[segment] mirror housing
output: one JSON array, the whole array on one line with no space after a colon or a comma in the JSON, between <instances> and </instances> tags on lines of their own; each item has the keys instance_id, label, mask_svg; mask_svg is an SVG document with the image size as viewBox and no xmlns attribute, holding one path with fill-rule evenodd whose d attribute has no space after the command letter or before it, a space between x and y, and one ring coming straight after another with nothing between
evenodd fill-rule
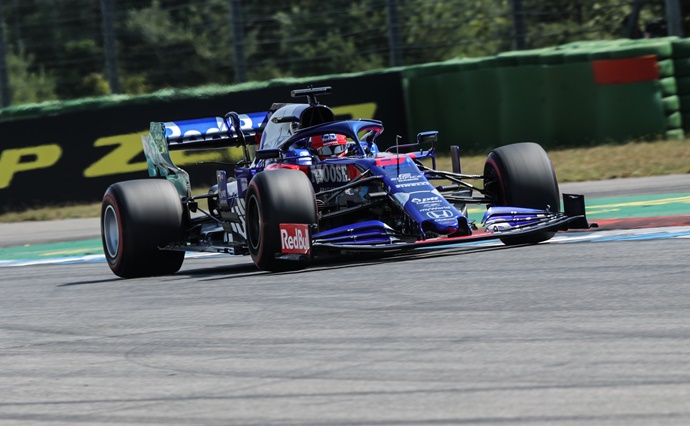
<instances>
[{"instance_id":1,"label":"mirror housing","mask_svg":"<svg viewBox=\"0 0 690 426\"><path fill-rule=\"evenodd\" d=\"M258 150L255 152L256 158L257 160L277 159L282 158L282 153L281 149L277 148L275 149L268 149Z\"/></svg>"},{"instance_id":2,"label":"mirror housing","mask_svg":"<svg viewBox=\"0 0 690 426\"><path fill-rule=\"evenodd\" d=\"M418 133L417 138L417 143L421 144L422 143L433 143L437 142L438 138L438 131L425 131L427 132L422 132Z\"/></svg>"}]
</instances>

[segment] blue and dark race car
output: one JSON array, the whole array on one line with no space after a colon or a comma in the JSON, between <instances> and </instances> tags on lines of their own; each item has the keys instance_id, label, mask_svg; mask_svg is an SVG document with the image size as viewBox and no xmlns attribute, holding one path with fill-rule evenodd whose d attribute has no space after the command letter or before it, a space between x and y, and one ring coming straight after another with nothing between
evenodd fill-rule
<instances>
[{"instance_id":1,"label":"blue and dark race car","mask_svg":"<svg viewBox=\"0 0 690 426\"><path fill-rule=\"evenodd\" d=\"M225 116L169 122L153 122L143 141L150 178L111 184L103 198L101 224L104 252L112 272L124 278L170 274L179 270L188 250L250 256L258 269L274 271L305 268L314 257L346 253L378 252L384 254L435 246L498 238L506 245L533 244L549 240L559 230L588 227L582 195L563 195L563 213L556 176L547 153L536 143L517 143L496 148L488 154L482 176L461 173L459 147L451 147L452 171L436 171L435 147L437 131L419 133L415 144L397 145L380 152L376 141L385 127L377 120L336 120L332 109L318 102L317 95L329 93L329 87L292 90L292 97L307 97L307 103L273 104L267 112L244 114L229 112ZM174 164L169 155L171 150L215 149L241 146L245 160L216 171L216 184L206 193L192 196L189 175ZM487 205L481 228L467 217L467 205Z\"/></svg>"}]
</instances>

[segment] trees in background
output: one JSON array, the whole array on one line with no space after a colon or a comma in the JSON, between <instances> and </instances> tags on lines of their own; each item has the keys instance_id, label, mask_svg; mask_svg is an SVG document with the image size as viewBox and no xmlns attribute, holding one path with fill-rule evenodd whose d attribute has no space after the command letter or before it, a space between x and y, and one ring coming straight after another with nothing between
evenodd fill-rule
<instances>
[{"instance_id":1,"label":"trees in background","mask_svg":"<svg viewBox=\"0 0 690 426\"><path fill-rule=\"evenodd\" d=\"M231 17L230 0L116 0L113 16L121 86L124 93L145 93L168 87L182 88L214 83L234 84L233 21L242 24L245 65L248 79L253 80L361 71L387 67L389 46L385 0L292 0L288 2L260 0L242 1L242 15L239 21ZM107 94L110 90L105 75L101 3L93 0L1 0L6 26L7 59L13 104ZM402 60L406 65L464 57L492 55L513 48L513 35L511 0L397 0ZM530 48L550 46L578 40L619 38L625 35L622 22L631 9L632 0L522 0L526 45ZM641 21L663 16L664 0L646 0ZM690 0L683 0L683 10L690 10Z\"/></svg>"}]
</instances>

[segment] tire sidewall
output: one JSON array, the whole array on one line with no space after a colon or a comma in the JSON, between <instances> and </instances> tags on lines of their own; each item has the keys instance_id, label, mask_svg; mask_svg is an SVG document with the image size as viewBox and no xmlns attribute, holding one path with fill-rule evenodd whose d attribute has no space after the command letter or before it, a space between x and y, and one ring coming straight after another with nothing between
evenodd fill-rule
<instances>
[{"instance_id":1,"label":"tire sidewall","mask_svg":"<svg viewBox=\"0 0 690 426\"><path fill-rule=\"evenodd\" d=\"M132 278L146 276L167 275L178 271L184 259L184 251L161 250L160 247L173 243L181 243L184 239L184 231L188 224L189 212L184 206L173 184L166 180L142 179L122 182L111 185L104 195L101 211L101 228L103 248L110 269L117 275L124 278ZM110 206L115 213L118 223L117 234L120 241L115 257L110 255L106 244L105 227L105 213Z\"/></svg>"},{"instance_id":2,"label":"tire sidewall","mask_svg":"<svg viewBox=\"0 0 690 426\"><path fill-rule=\"evenodd\" d=\"M560 210L559 190L556 175L552 164L548 156L541 146L530 142L507 145L493 150L487 158L485 166L485 176L488 168L492 168L497 178L497 205L530 208L545 210L549 205L553 213ZM511 155L518 155L528 153L527 157L533 162L527 170L521 170L511 157ZM534 194L530 187L537 182L539 186L539 194ZM540 169L541 174L538 178L531 174L536 173L534 169ZM533 181L526 184L524 174L528 174L527 179Z\"/></svg>"},{"instance_id":3,"label":"tire sidewall","mask_svg":"<svg viewBox=\"0 0 690 426\"><path fill-rule=\"evenodd\" d=\"M508 205L506 183L501 172L503 166L498 156L492 151L487 158L485 165L484 176L485 176L489 173L493 173L497 180L495 184L497 186L495 194L495 201L494 205Z\"/></svg>"},{"instance_id":4,"label":"tire sidewall","mask_svg":"<svg viewBox=\"0 0 690 426\"><path fill-rule=\"evenodd\" d=\"M253 235L253 224L248 223L247 227L248 235L248 244L251 256L255 264L263 264L267 250L267 232L266 228L267 224L265 216L266 211L263 207L261 196L263 189L259 188L259 180L253 178L249 185L246 204L247 206L247 215L251 214L246 221L258 221L256 228L258 235ZM256 245L253 245L254 237L258 240ZM257 206L255 211L254 204Z\"/></svg>"},{"instance_id":5,"label":"tire sidewall","mask_svg":"<svg viewBox=\"0 0 690 426\"><path fill-rule=\"evenodd\" d=\"M246 204L248 243L250 254L254 262L260 269L274 271L300 268L300 262L281 260L275 257L282 252L280 240L280 223L287 223L305 224L309 226L316 224L317 218L316 201L312 184L303 172L294 170L280 169L257 173L250 182L245 198ZM258 235L252 234L258 229Z\"/></svg>"},{"instance_id":6,"label":"tire sidewall","mask_svg":"<svg viewBox=\"0 0 690 426\"><path fill-rule=\"evenodd\" d=\"M101 232L104 251L106 259L112 270L120 270L122 266L124 245L124 230L125 225L123 222L119 206L119 201L117 197L117 191L111 186L104 196L101 212ZM105 214L108 207L112 207L116 217L118 225L117 230L119 239L117 252L115 257L112 257L107 247L105 232Z\"/></svg>"}]
</instances>

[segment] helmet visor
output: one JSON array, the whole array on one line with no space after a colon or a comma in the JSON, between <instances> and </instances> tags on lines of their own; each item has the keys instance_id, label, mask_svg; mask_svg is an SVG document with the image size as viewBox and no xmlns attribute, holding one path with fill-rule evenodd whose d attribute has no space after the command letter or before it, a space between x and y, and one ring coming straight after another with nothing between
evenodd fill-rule
<instances>
[{"instance_id":1,"label":"helmet visor","mask_svg":"<svg viewBox=\"0 0 690 426\"><path fill-rule=\"evenodd\" d=\"M326 156L334 156L339 155L346 151L348 145L344 144L334 144L332 145L327 145L323 146L317 150L319 155Z\"/></svg>"}]
</instances>

